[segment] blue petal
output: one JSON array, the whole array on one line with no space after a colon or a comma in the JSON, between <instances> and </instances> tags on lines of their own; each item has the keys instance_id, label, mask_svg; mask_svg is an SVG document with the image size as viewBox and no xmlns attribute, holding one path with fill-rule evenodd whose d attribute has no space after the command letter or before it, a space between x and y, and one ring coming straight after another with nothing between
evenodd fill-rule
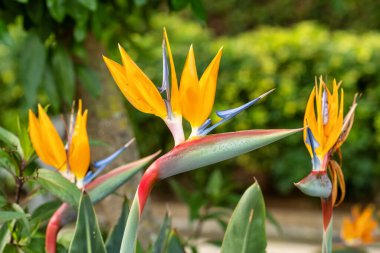
<instances>
[{"instance_id":1,"label":"blue petal","mask_svg":"<svg viewBox=\"0 0 380 253\"><path fill-rule=\"evenodd\" d=\"M315 149L319 147L320 145L316 140L312 133L311 129L308 126L307 128L307 134L306 143L310 145L313 155L312 162L313 170L320 170L321 164L321 163L316 154Z\"/></svg>"},{"instance_id":2,"label":"blue petal","mask_svg":"<svg viewBox=\"0 0 380 253\"><path fill-rule=\"evenodd\" d=\"M166 44L165 39L163 39L162 46L162 50L163 68L163 72L162 87L158 89L161 93L165 91L166 91L167 99L170 103L170 95L169 76L169 70L167 57L166 48Z\"/></svg>"},{"instance_id":3,"label":"blue petal","mask_svg":"<svg viewBox=\"0 0 380 253\"><path fill-rule=\"evenodd\" d=\"M213 125L208 128L205 128L210 124L209 119L200 127L198 131L198 135L202 136L207 134L220 125L232 118L236 116L240 113L256 103L264 97L270 93L274 91L274 89L271 90L254 99L243 105L236 108L226 110L218 111L216 113L222 120Z\"/></svg>"},{"instance_id":4,"label":"blue petal","mask_svg":"<svg viewBox=\"0 0 380 253\"><path fill-rule=\"evenodd\" d=\"M109 156L101 160L97 161L92 164L92 167L96 170L94 171L89 171L86 175L84 179L84 184L86 184L92 181L98 174L102 172L107 165L108 165L120 155L130 144L134 142L135 139L134 138L131 140L122 147Z\"/></svg>"},{"instance_id":5,"label":"blue petal","mask_svg":"<svg viewBox=\"0 0 380 253\"><path fill-rule=\"evenodd\" d=\"M211 123L211 119L207 119L199 128L198 131L200 132L206 129Z\"/></svg>"}]
</instances>

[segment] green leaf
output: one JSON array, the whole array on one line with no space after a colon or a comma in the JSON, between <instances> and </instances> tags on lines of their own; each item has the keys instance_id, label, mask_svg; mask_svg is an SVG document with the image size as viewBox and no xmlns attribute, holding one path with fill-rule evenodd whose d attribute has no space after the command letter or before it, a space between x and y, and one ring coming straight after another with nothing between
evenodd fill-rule
<instances>
[{"instance_id":1,"label":"green leaf","mask_svg":"<svg viewBox=\"0 0 380 253\"><path fill-rule=\"evenodd\" d=\"M78 189L76 185L72 183L61 175L61 174L56 171L49 170L45 169L39 169L36 174L36 178L34 180L38 183L49 192L59 198L63 201L68 203L73 206L77 206L78 205L81 194L80 190Z\"/></svg>"},{"instance_id":2,"label":"green leaf","mask_svg":"<svg viewBox=\"0 0 380 253\"><path fill-rule=\"evenodd\" d=\"M7 204L8 202L6 198L2 195L0 195L0 208L1 208Z\"/></svg>"},{"instance_id":3,"label":"green leaf","mask_svg":"<svg viewBox=\"0 0 380 253\"><path fill-rule=\"evenodd\" d=\"M179 237L174 229L172 229L170 233L169 238L167 250L167 253L183 253L185 252Z\"/></svg>"},{"instance_id":4,"label":"green leaf","mask_svg":"<svg viewBox=\"0 0 380 253\"><path fill-rule=\"evenodd\" d=\"M10 240L10 235L11 235L9 223L7 222L6 222L1 226L0 231L0 252L4 252L4 249L6 245ZM13 226L14 225L10 226L13 227Z\"/></svg>"},{"instance_id":5,"label":"green leaf","mask_svg":"<svg viewBox=\"0 0 380 253\"><path fill-rule=\"evenodd\" d=\"M86 90L88 92L94 97L98 97L101 93L101 84L99 79L95 72L91 69L87 67L83 66L77 67L77 71L80 82Z\"/></svg>"},{"instance_id":6,"label":"green leaf","mask_svg":"<svg viewBox=\"0 0 380 253\"><path fill-rule=\"evenodd\" d=\"M47 0L47 6L50 13L53 18L60 23L61 22L62 22L64 18L66 13L65 6L65 0Z\"/></svg>"},{"instance_id":7,"label":"green leaf","mask_svg":"<svg viewBox=\"0 0 380 253\"><path fill-rule=\"evenodd\" d=\"M122 185L130 179L137 173L146 166L146 164L152 160L153 158L157 156L158 152L134 162L124 165L112 170L105 174L97 178L86 186L86 191L88 191L92 200L96 203L107 196L115 191Z\"/></svg>"},{"instance_id":8,"label":"green leaf","mask_svg":"<svg viewBox=\"0 0 380 253\"><path fill-rule=\"evenodd\" d=\"M71 105L74 96L75 88L75 74L72 60L69 54L64 48L58 47L54 52L52 59L53 73L54 73L55 81L57 85L59 92L63 99L63 100L67 105Z\"/></svg>"},{"instance_id":9,"label":"green leaf","mask_svg":"<svg viewBox=\"0 0 380 253\"><path fill-rule=\"evenodd\" d=\"M25 217L25 214L20 212L14 211L0 211L0 223L3 223L8 221L20 219Z\"/></svg>"},{"instance_id":10,"label":"green leaf","mask_svg":"<svg viewBox=\"0 0 380 253\"><path fill-rule=\"evenodd\" d=\"M7 244L5 247L3 252L6 253L19 253L17 246L13 244Z\"/></svg>"},{"instance_id":11,"label":"green leaf","mask_svg":"<svg viewBox=\"0 0 380 253\"><path fill-rule=\"evenodd\" d=\"M249 253L253 252L258 253L264 253L267 245L266 238L265 221L266 217L264 200L259 186L256 181L253 185L246 190L233 213L224 236L223 245L222 243L221 253L228 253L232 252L237 253Z\"/></svg>"},{"instance_id":12,"label":"green leaf","mask_svg":"<svg viewBox=\"0 0 380 253\"><path fill-rule=\"evenodd\" d=\"M5 151L1 149L0 150L0 168L3 168L7 170L13 174L15 174L18 167L14 159Z\"/></svg>"},{"instance_id":13,"label":"green leaf","mask_svg":"<svg viewBox=\"0 0 380 253\"><path fill-rule=\"evenodd\" d=\"M45 252L45 242L44 238L40 237L38 238L32 238L29 244L23 247L22 246L22 250L26 253L30 253Z\"/></svg>"},{"instance_id":14,"label":"green leaf","mask_svg":"<svg viewBox=\"0 0 380 253\"><path fill-rule=\"evenodd\" d=\"M25 92L25 96L27 107L31 107L36 102L37 94L38 89L42 81L44 71L46 62L46 55L45 48L39 37L35 34L31 33L26 39L24 47L25 49L21 55L20 60L20 74L21 80L23 84Z\"/></svg>"},{"instance_id":15,"label":"green leaf","mask_svg":"<svg viewBox=\"0 0 380 253\"><path fill-rule=\"evenodd\" d=\"M97 0L78 0L78 2L87 8L92 11L95 11L97 8Z\"/></svg>"},{"instance_id":16,"label":"green leaf","mask_svg":"<svg viewBox=\"0 0 380 253\"><path fill-rule=\"evenodd\" d=\"M30 239L30 234L31 229L29 221L27 217L27 215L24 211L22 207L15 203L12 203L12 208L21 215L20 219L22 223L25 234L27 237L27 241L31 240Z\"/></svg>"},{"instance_id":17,"label":"green leaf","mask_svg":"<svg viewBox=\"0 0 380 253\"><path fill-rule=\"evenodd\" d=\"M89 195L84 191L81 197L78 213L78 216L75 229L74 236L69 248L69 253L82 253L87 252L106 253L105 246L101 234L97 219Z\"/></svg>"},{"instance_id":18,"label":"green leaf","mask_svg":"<svg viewBox=\"0 0 380 253\"><path fill-rule=\"evenodd\" d=\"M77 42L81 42L86 38L87 34L87 27L85 22L77 22L74 29L74 37Z\"/></svg>"},{"instance_id":19,"label":"green leaf","mask_svg":"<svg viewBox=\"0 0 380 253\"><path fill-rule=\"evenodd\" d=\"M203 4L201 0L190 0L191 6L193 12L196 16L198 18L203 21L207 20L206 19L206 12Z\"/></svg>"},{"instance_id":20,"label":"green leaf","mask_svg":"<svg viewBox=\"0 0 380 253\"><path fill-rule=\"evenodd\" d=\"M172 9L176 11L183 10L181 9L185 8L189 1L190 0L172 0L170 1Z\"/></svg>"},{"instance_id":21,"label":"green leaf","mask_svg":"<svg viewBox=\"0 0 380 253\"><path fill-rule=\"evenodd\" d=\"M39 206L32 214L30 223L33 224L38 224L38 223L46 221L51 218L51 217L57 209L61 204L61 202L59 201L50 201Z\"/></svg>"},{"instance_id":22,"label":"green leaf","mask_svg":"<svg viewBox=\"0 0 380 253\"><path fill-rule=\"evenodd\" d=\"M153 246L153 248L152 253L163 253L165 248L167 244L169 234L171 227L171 220L168 214L169 213L166 213L157 238Z\"/></svg>"},{"instance_id":23,"label":"green leaf","mask_svg":"<svg viewBox=\"0 0 380 253\"><path fill-rule=\"evenodd\" d=\"M14 0L20 3L28 3L28 0Z\"/></svg>"},{"instance_id":24,"label":"green leaf","mask_svg":"<svg viewBox=\"0 0 380 253\"><path fill-rule=\"evenodd\" d=\"M27 162L31 158L34 153L34 149L32 145L31 141L29 137L28 131L26 126L21 124L20 119L21 118L17 117L17 128L18 136L20 143L20 145L24 153L24 158Z\"/></svg>"},{"instance_id":25,"label":"green leaf","mask_svg":"<svg viewBox=\"0 0 380 253\"><path fill-rule=\"evenodd\" d=\"M46 66L46 67L43 80L43 86L48 96L50 104L52 105L55 110L58 110L60 105L59 96L57 88L52 71L50 67L51 66Z\"/></svg>"},{"instance_id":26,"label":"green leaf","mask_svg":"<svg viewBox=\"0 0 380 253\"><path fill-rule=\"evenodd\" d=\"M21 147L20 141L17 136L12 133L1 127L0 128L0 141L4 142L4 144L8 146L9 149L13 151L13 150L17 152L22 159L24 156L23 151Z\"/></svg>"},{"instance_id":27,"label":"green leaf","mask_svg":"<svg viewBox=\"0 0 380 253\"><path fill-rule=\"evenodd\" d=\"M127 223L124 230L122 242L120 250L120 252L127 253L134 253L136 248L137 235L137 231L140 219L139 206L138 194L136 193L131 206L129 216L127 220Z\"/></svg>"},{"instance_id":28,"label":"green leaf","mask_svg":"<svg viewBox=\"0 0 380 253\"><path fill-rule=\"evenodd\" d=\"M127 220L129 213L129 202L127 198L125 198L123 203L122 208L121 214L116 224L113 228L108 237L105 244L107 252L108 253L119 253L123 235L124 229L126 225Z\"/></svg>"}]
</instances>

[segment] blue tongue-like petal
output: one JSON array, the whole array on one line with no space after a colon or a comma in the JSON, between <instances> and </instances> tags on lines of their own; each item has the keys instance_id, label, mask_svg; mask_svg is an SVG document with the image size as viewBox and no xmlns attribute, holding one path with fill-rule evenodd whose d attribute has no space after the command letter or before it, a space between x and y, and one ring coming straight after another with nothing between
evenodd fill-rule
<instances>
[{"instance_id":1,"label":"blue tongue-like petal","mask_svg":"<svg viewBox=\"0 0 380 253\"><path fill-rule=\"evenodd\" d=\"M166 44L165 39L163 39L162 46L162 53L163 69L163 73L162 86L159 88L158 88L161 93L165 91L166 91L167 98L166 98L169 102L170 100L170 95L169 76L169 69L167 57L166 48Z\"/></svg>"},{"instance_id":2,"label":"blue tongue-like petal","mask_svg":"<svg viewBox=\"0 0 380 253\"><path fill-rule=\"evenodd\" d=\"M240 113L256 103L264 97L274 91L274 89L271 90L254 99L243 105L236 108L226 110L218 111L216 113L221 119L220 121L213 125L207 128L206 128L209 124L210 126L211 121L210 119L206 120L198 130L198 135L201 136L207 135L207 134L220 125L232 118L236 116Z\"/></svg>"},{"instance_id":3,"label":"blue tongue-like petal","mask_svg":"<svg viewBox=\"0 0 380 253\"><path fill-rule=\"evenodd\" d=\"M101 160L92 163L92 167L96 170L94 171L88 171L84 179L84 184L86 184L92 181L98 174L102 172L107 165L108 165L120 155L130 144L134 142L135 139L134 138L131 140L122 147L115 151L114 153L107 157Z\"/></svg>"},{"instance_id":4,"label":"blue tongue-like petal","mask_svg":"<svg viewBox=\"0 0 380 253\"><path fill-rule=\"evenodd\" d=\"M313 166L313 170L320 170L320 162L316 154L315 149L319 147L320 145L316 140L310 128L308 126L307 128L307 132L306 143L310 145L313 155L312 162Z\"/></svg>"}]
</instances>

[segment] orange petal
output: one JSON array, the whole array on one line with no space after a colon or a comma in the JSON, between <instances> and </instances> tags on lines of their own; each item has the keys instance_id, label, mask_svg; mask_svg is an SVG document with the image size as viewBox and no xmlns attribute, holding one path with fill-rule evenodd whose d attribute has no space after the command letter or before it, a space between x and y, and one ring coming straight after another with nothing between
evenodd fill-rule
<instances>
[{"instance_id":1,"label":"orange petal","mask_svg":"<svg viewBox=\"0 0 380 253\"><path fill-rule=\"evenodd\" d=\"M44 110L41 105L38 105L39 119L39 128L41 140L42 148L44 151L48 160L49 160L49 165L51 165L59 170L65 169L66 159L66 154L64 146L62 142L58 133L54 127L51 121Z\"/></svg>"},{"instance_id":2,"label":"orange petal","mask_svg":"<svg viewBox=\"0 0 380 253\"><path fill-rule=\"evenodd\" d=\"M219 67L222 54L222 47L216 55L203 74L199 82L200 87L201 91L201 111L198 120L197 125L201 125L206 121L210 114L212 110L214 102L217 82Z\"/></svg>"},{"instance_id":3,"label":"orange petal","mask_svg":"<svg viewBox=\"0 0 380 253\"><path fill-rule=\"evenodd\" d=\"M40 126L39 127L39 122L34 114L30 109L29 111L29 133L32 144L37 154L41 160L47 164L51 165L52 161L50 161L44 150L44 144L41 142L43 141L41 138L39 130Z\"/></svg>"},{"instance_id":4,"label":"orange petal","mask_svg":"<svg viewBox=\"0 0 380 253\"><path fill-rule=\"evenodd\" d=\"M130 57L124 49L119 45L119 50L122 58L123 66L125 70L125 76L128 82L133 86L136 93L140 95L151 108L153 110L153 114L162 118L165 118L167 115L165 104L159 92L156 87L152 82L145 74L135 63Z\"/></svg>"},{"instance_id":5,"label":"orange petal","mask_svg":"<svg viewBox=\"0 0 380 253\"><path fill-rule=\"evenodd\" d=\"M77 114L74 130L71 141L69 151L69 159L70 169L77 179L78 180L83 179L89 167L90 161L90 147L86 128L87 122L87 116L88 112L86 109L82 116L81 108L81 99L79 102L79 108Z\"/></svg>"},{"instance_id":6,"label":"orange petal","mask_svg":"<svg viewBox=\"0 0 380 253\"><path fill-rule=\"evenodd\" d=\"M181 107L183 115L190 123L192 127L198 127L200 126L198 118L200 114L201 106L200 94L200 90L194 55L193 47L191 46L188 54L182 74L181 78L180 87L180 91Z\"/></svg>"},{"instance_id":7,"label":"orange petal","mask_svg":"<svg viewBox=\"0 0 380 253\"><path fill-rule=\"evenodd\" d=\"M137 92L135 87L129 83L126 77L124 67L116 62L104 56L102 56L113 78L121 91L128 101L137 109L145 113L155 114L154 113L154 112L150 105L146 102L144 98L140 96L141 95Z\"/></svg>"}]
</instances>

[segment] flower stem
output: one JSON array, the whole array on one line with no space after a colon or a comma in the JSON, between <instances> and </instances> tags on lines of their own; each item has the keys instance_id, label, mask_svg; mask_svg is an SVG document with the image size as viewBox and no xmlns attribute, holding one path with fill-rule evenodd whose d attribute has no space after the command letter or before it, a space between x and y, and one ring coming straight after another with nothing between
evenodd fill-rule
<instances>
[{"instance_id":1,"label":"flower stem","mask_svg":"<svg viewBox=\"0 0 380 253\"><path fill-rule=\"evenodd\" d=\"M333 220L332 216L333 212L333 207L331 195L329 198L325 199L326 198L321 198L322 209L323 223L323 234L322 249L322 253L332 253L332 246L333 226Z\"/></svg>"}]
</instances>

